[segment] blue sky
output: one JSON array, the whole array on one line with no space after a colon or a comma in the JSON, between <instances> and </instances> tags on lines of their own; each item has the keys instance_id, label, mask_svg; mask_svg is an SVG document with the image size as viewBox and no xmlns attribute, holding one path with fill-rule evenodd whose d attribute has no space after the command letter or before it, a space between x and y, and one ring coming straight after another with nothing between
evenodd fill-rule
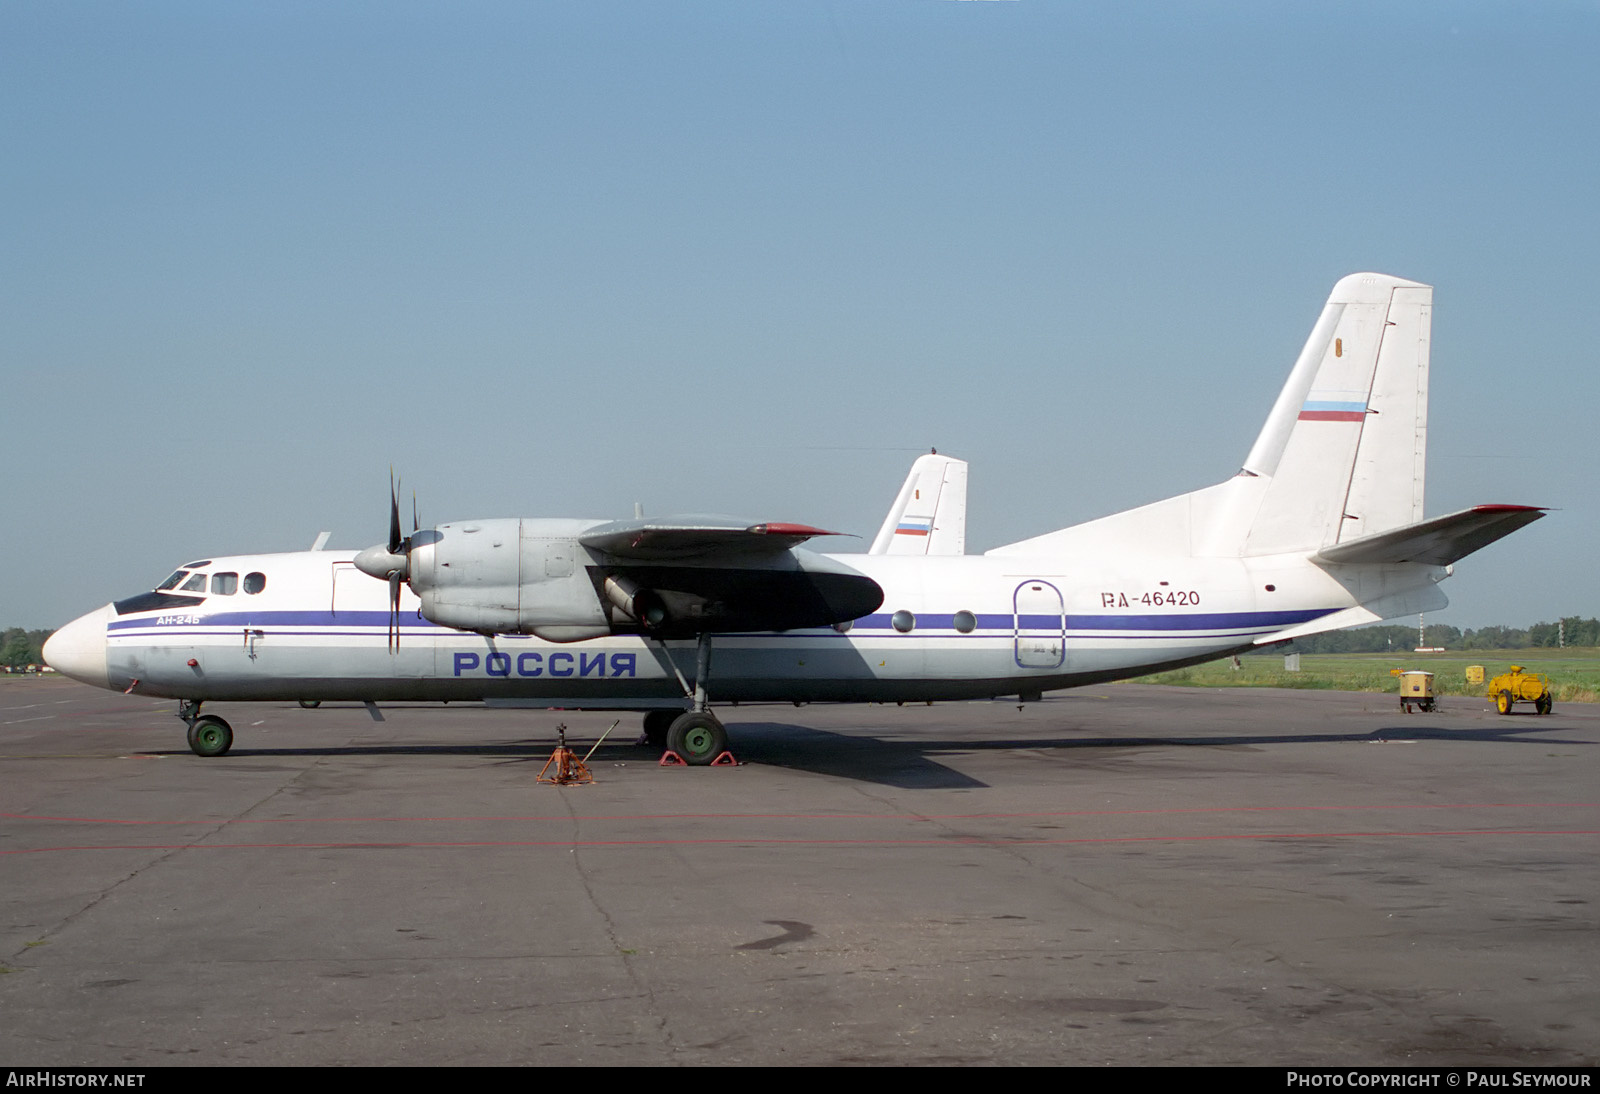
<instances>
[{"instance_id":1,"label":"blue sky","mask_svg":"<svg viewBox=\"0 0 1600 1094\"><path fill-rule=\"evenodd\" d=\"M384 537L390 465L418 492L425 522L491 515L620 516L706 510L838 527L870 538L915 454L933 445L972 464L969 549L979 550L1216 482L1236 471L1335 279L1371 269L1435 284L1428 515L1499 500L1556 506L1562 511L1457 566L1441 621L1467 627L1600 613L1593 570L1600 249L1600 4L1341 3L1107 4L897 2L322 4L13 2L0 5L0 433L8 450L0 625L49 626L150 586L181 561L221 553L304 548L324 528L335 546L361 547Z\"/></svg>"}]
</instances>

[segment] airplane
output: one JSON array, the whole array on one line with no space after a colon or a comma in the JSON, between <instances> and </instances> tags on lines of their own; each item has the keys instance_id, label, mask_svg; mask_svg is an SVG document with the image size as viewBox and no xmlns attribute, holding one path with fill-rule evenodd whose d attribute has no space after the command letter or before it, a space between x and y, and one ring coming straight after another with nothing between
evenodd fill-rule
<instances>
[{"instance_id":1,"label":"airplane","mask_svg":"<svg viewBox=\"0 0 1600 1094\"><path fill-rule=\"evenodd\" d=\"M404 535L392 480L388 540L367 549L203 557L183 565L154 589L104 606L66 625L47 641L45 659L62 674L99 687L175 699L195 754L220 757L233 745L232 728L200 707L210 701L336 700L377 701L505 701L556 708L644 712L644 736L695 766L714 763L729 747L712 702L898 702L1000 698L1036 701L1043 693L1205 662L1306 635L1445 607L1440 584L1459 559L1545 515L1542 507L1488 504L1426 520L1423 512L1432 286L1364 272L1338 281L1238 474L1216 485L972 555L965 554L966 463L932 453L918 460L867 553L819 553L801 545L833 533L810 525L713 517L646 519L499 518L450 522Z\"/></svg>"}]
</instances>

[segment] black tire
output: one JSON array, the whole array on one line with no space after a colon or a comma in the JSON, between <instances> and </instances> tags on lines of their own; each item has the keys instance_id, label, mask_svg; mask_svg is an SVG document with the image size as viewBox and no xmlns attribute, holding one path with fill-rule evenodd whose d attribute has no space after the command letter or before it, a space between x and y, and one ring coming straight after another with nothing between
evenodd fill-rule
<instances>
[{"instance_id":1,"label":"black tire","mask_svg":"<svg viewBox=\"0 0 1600 1094\"><path fill-rule=\"evenodd\" d=\"M665 748L669 731L673 722L682 714L681 710L667 710L653 710L645 713L643 720L643 731L646 742L652 747Z\"/></svg>"},{"instance_id":2,"label":"black tire","mask_svg":"<svg viewBox=\"0 0 1600 1094\"><path fill-rule=\"evenodd\" d=\"M672 723L667 733L667 747L679 755L689 766L708 766L727 749L727 734L721 723L709 713L690 712L678 716Z\"/></svg>"},{"instance_id":3,"label":"black tire","mask_svg":"<svg viewBox=\"0 0 1600 1094\"><path fill-rule=\"evenodd\" d=\"M1553 698L1547 691L1536 703L1536 712L1540 715L1547 715L1551 713L1553 709Z\"/></svg>"},{"instance_id":4,"label":"black tire","mask_svg":"<svg viewBox=\"0 0 1600 1094\"><path fill-rule=\"evenodd\" d=\"M298 701L298 704L301 708L310 710L318 708L321 704L321 700L305 700L303 699Z\"/></svg>"},{"instance_id":5,"label":"black tire","mask_svg":"<svg viewBox=\"0 0 1600 1094\"><path fill-rule=\"evenodd\" d=\"M231 748L233 737L231 728L227 722L215 716L204 716L195 720L188 728L187 738L189 746L196 755L203 757L213 757L225 755Z\"/></svg>"},{"instance_id":6,"label":"black tire","mask_svg":"<svg viewBox=\"0 0 1600 1094\"><path fill-rule=\"evenodd\" d=\"M1502 715L1509 715L1512 711L1514 702L1512 694L1509 690L1501 690L1496 697L1496 710Z\"/></svg>"}]
</instances>

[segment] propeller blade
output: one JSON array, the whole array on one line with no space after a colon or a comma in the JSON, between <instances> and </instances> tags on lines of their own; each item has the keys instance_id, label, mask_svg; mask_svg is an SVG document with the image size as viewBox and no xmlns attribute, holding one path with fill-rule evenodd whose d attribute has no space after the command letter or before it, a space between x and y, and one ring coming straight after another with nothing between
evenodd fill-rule
<instances>
[{"instance_id":1,"label":"propeller blade","mask_svg":"<svg viewBox=\"0 0 1600 1094\"><path fill-rule=\"evenodd\" d=\"M391 572L388 579L390 598L389 647L391 651L397 651L399 647L399 612L401 576L398 572Z\"/></svg>"},{"instance_id":2,"label":"propeller blade","mask_svg":"<svg viewBox=\"0 0 1600 1094\"><path fill-rule=\"evenodd\" d=\"M388 545L387 549L390 554L397 554L400 550L402 543L402 536L397 494L397 484L391 469L391 508Z\"/></svg>"}]
</instances>

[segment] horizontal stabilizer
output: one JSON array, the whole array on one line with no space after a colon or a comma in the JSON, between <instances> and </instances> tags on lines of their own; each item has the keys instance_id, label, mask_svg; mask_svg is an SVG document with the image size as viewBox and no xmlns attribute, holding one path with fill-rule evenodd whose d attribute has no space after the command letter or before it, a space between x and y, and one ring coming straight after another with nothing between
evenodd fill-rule
<instances>
[{"instance_id":1,"label":"horizontal stabilizer","mask_svg":"<svg viewBox=\"0 0 1600 1094\"><path fill-rule=\"evenodd\" d=\"M1450 564L1542 517L1546 509L1519 505L1482 505L1445 516L1326 547L1312 556L1313 561L1338 564L1389 564L1412 563L1441 566Z\"/></svg>"}]
</instances>

